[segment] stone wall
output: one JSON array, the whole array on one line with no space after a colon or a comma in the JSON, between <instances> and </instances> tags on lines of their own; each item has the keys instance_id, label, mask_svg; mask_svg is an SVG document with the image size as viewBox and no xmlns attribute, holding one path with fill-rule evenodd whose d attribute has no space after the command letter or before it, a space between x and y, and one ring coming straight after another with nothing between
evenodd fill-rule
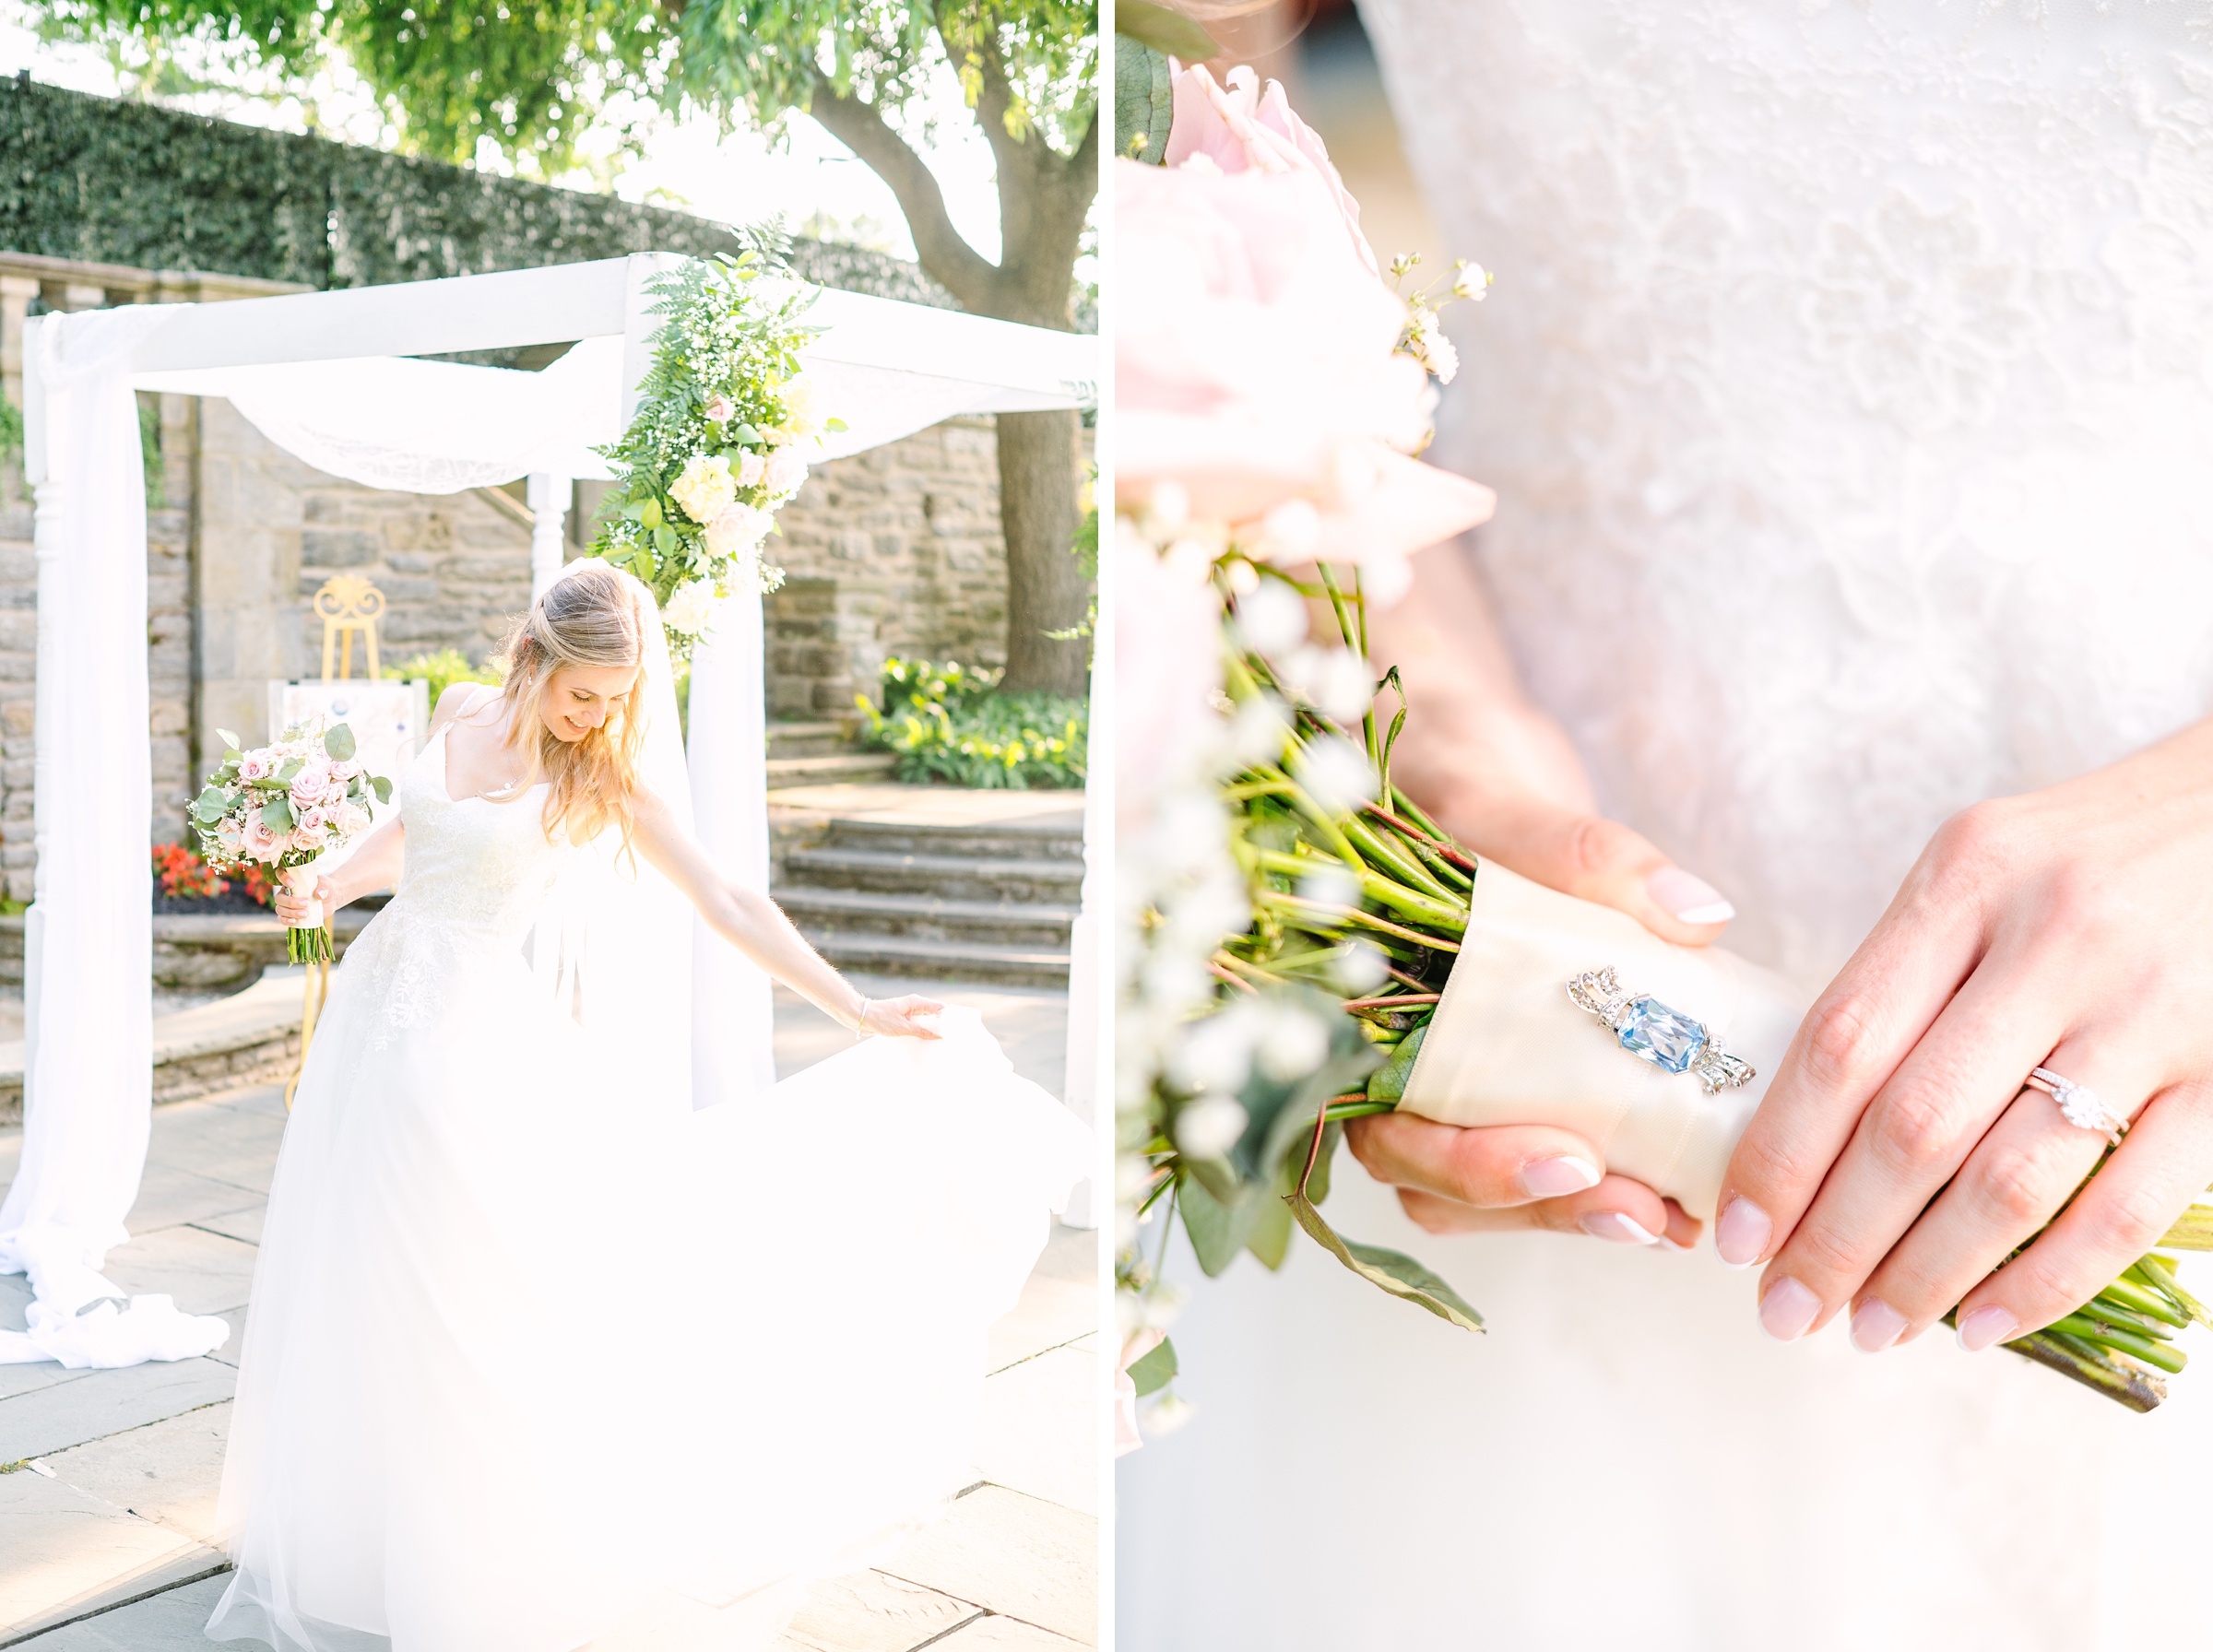
<instances>
[{"instance_id":1,"label":"stone wall","mask_svg":"<svg viewBox=\"0 0 2213 1652\"><path fill-rule=\"evenodd\" d=\"M885 657L917 655L995 666L1003 664L1008 570L1000 531L994 427L988 419L964 418L947 421L904 441L821 466L783 513L770 551L787 570L787 585L767 600L771 714L787 717L852 714L857 692L873 693Z\"/></svg>"},{"instance_id":2,"label":"stone wall","mask_svg":"<svg viewBox=\"0 0 2213 1652\"><path fill-rule=\"evenodd\" d=\"M198 401L198 553L201 686L199 724L204 756L213 755L215 728L229 727L254 738L266 733L268 680L318 676L322 667L322 625L310 602L323 581L340 572L372 578L386 599L380 634L384 665L393 666L420 652L456 647L480 662L530 601L529 517L521 507L484 490L444 496L376 491L316 471L273 446L224 400ZM357 643L353 670L366 675L366 663Z\"/></svg>"}]
</instances>

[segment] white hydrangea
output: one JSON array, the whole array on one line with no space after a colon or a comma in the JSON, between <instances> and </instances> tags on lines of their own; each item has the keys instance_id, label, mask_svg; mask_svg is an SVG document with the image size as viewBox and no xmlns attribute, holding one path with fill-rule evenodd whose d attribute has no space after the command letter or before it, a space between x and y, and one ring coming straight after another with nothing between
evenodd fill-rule
<instances>
[{"instance_id":1,"label":"white hydrangea","mask_svg":"<svg viewBox=\"0 0 2213 1652\"><path fill-rule=\"evenodd\" d=\"M727 456L698 454L690 459L669 491L678 503L693 521L704 525L712 523L736 498L737 487Z\"/></svg>"},{"instance_id":2,"label":"white hydrangea","mask_svg":"<svg viewBox=\"0 0 2213 1652\"><path fill-rule=\"evenodd\" d=\"M689 636L698 636L711 620L716 601L716 589L713 580L700 579L678 586L663 608L663 621L669 630Z\"/></svg>"},{"instance_id":3,"label":"white hydrangea","mask_svg":"<svg viewBox=\"0 0 2213 1652\"><path fill-rule=\"evenodd\" d=\"M741 558L758 550L774 522L769 512L740 502L729 502L708 525L704 537L708 554L716 558Z\"/></svg>"}]
</instances>

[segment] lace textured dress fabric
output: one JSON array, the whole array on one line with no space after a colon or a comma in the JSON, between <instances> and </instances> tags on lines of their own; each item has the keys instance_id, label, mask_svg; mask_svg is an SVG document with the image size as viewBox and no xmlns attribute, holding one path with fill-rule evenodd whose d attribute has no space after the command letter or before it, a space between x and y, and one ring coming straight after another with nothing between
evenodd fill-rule
<instances>
[{"instance_id":1,"label":"lace textured dress fabric","mask_svg":"<svg viewBox=\"0 0 2213 1652\"><path fill-rule=\"evenodd\" d=\"M1729 945L1817 987L1872 924L1935 827L1964 804L2080 773L2213 709L2213 10L2203 0L1945 1L1363 0L1402 129L1447 245L1500 272L1485 306L1452 313L1464 364L1435 455L1499 490L1475 551L1533 693L1565 723L1592 765L1602 802L1735 901ZM1430 1240L1348 1161L1330 1209L1346 1233L1421 1254L1486 1313L1488 1336L1460 1338L1371 1292L1308 1246L1277 1280L1245 1264L1197 1292L1176 1332L1195 1421L1122 1464L1119 1630L1152 1652L1244 1644L1343 1652L1410 1646L1702 1651L2204 1645L2207 1608L2142 1575L2196 1576L2213 1531L2197 1483L2213 1440L2213 1369L2185 1373L2167 1408L2140 1419L2006 1355L1962 1356L1943 1331L1869 1359L1837 1329L1785 1348L1757 1331L1751 1281L1713 1260L1541 1235Z\"/></svg>"},{"instance_id":2,"label":"lace textured dress fabric","mask_svg":"<svg viewBox=\"0 0 2213 1652\"><path fill-rule=\"evenodd\" d=\"M406 876L340 967L285 1137L255 1276L219 1512L237 1572L208 1628L215 1639L258 1638L284 1652L552 1652L765 1645L804 1576L858 1564L964 1483L991 1321L1012 1304L1047 1233L1047 1213L1088 1169L1088 1136L1052 1097L1017 1076L972 1012L947 1011L941 1044L872 1039L787 1080L759 1103L691 1111L608 1059L532 974L522 948L544 897L587 868L586 853L545 833L541 798L453 800L444 789L443 730L405 778Z\"/></svg>"}]
</instances>

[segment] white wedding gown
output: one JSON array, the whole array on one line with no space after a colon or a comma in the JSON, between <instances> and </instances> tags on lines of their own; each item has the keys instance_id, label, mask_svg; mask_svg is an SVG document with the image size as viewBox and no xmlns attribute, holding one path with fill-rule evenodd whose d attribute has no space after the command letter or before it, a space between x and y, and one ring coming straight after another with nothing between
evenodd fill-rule
<instances>
[{"instance_id":1,"label":"white wedding gown","mask_svg":"<svg viewBox=\"0 0 2213 1652\"><path fill-rule=\"evenodd\" d=\"M1724 890L1741 911L1727 943L1817 988L1870 926L1935 826L1960 806L2090 769L2213 711L2213 10L2202 0L1362 0L1410 153L1449 248L1498 270L1488 303L1454 312L1465 360L1437 455L1499 490L1476 552L1530 686L1587 754L1604 806ZM1788 1348L1757 1329L1753 1277L1691 1256L1552 1236L1428 1239L1345 1156L1327 1211L1345 1233L1421 1254L1486 1314L1488 1334L1466 1337L1374 1291L1303 1242L1282 1278L1245 1259L1194 1296L1174 1330L1194 1420L1119 1466L1118 1634L1131 1652L1402 1652L1410 1648L1961 1652L2212 1646L2213 1344L2204 1336L2165 1409L2137 1417L2007 1354L1961 1355L1943 1330L1871 1359L1836 1328Z\"/></svg>"},{"instance_id":2,"label":"white wedding gown","mask_svg":"<svg viewBox=\"0 0 2213 1652\"><path fill-rule=\"evenodd\" d=\"M756 1103L689 1111L688 1096L656 1092L555 1009L521 955L535 914L582 857L541 829L540 793L508 806L446 795L441 732L406 777L406 877L341 967L287 1127L254 1287L219 1511L238 1571L208 1629L219 1640L254 1635L286 1652L570 1652L580 1646L730 1648L773 1635L798 1578L850 1566L958 1490L973 1436L989 1323L1012 1305L1047 1234L1047 1213L1087 1170L1087 1135L1052 1097L1017 1076L972 1011L948 1010L942 1044L872 1039L799 1073Z\"/></svg>"}]
</instances>

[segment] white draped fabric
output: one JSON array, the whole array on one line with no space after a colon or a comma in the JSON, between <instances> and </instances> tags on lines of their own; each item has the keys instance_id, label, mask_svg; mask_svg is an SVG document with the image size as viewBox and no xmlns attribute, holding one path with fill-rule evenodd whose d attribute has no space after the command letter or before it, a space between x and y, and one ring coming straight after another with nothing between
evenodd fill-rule
<instances>
[{"instance_id":1,"label":"white draped fabric","mask_svg":"<svg viewBox=\"0 0 2213 1652\"><path fill-rule=\"evenodd\" d=\"M372 487L438 494L531 476L607 477L598 454L627 423L657 324L645 287L670 258L645 254L598 264L213 305L150 306L41 317L27 326L27 474L35 490L39 592L36 898L27 919L26 1137L21 1167L0 1212L0 1271L28 1271L49 1316L46 1343L0 1341L0 1360L65 1356L103 1364L176 1356L186 1321L148 1298L97 1333L60 1319L117 1292L98 1272L136 1197L147 1143L150 1101L150 919L147 891L148 694L144 644L146 544L136 389L226 396L276 444L318 468ZM808 316L823 332L803 356L822 407L846 423L809 457L855 454L958 414L1072 407L1094 375L1095 340L825 289ZM767 864L762 635L759 598L731 600L696 659L690 704L693 820L703 844L737 875L765 881ZM769 983L725 949L700 944L691 1041L695 1103L739 1098L771 1081ZM419 360L420 356L573 340L575 346L540 372Z\"/></svg>"}]
</instances>

